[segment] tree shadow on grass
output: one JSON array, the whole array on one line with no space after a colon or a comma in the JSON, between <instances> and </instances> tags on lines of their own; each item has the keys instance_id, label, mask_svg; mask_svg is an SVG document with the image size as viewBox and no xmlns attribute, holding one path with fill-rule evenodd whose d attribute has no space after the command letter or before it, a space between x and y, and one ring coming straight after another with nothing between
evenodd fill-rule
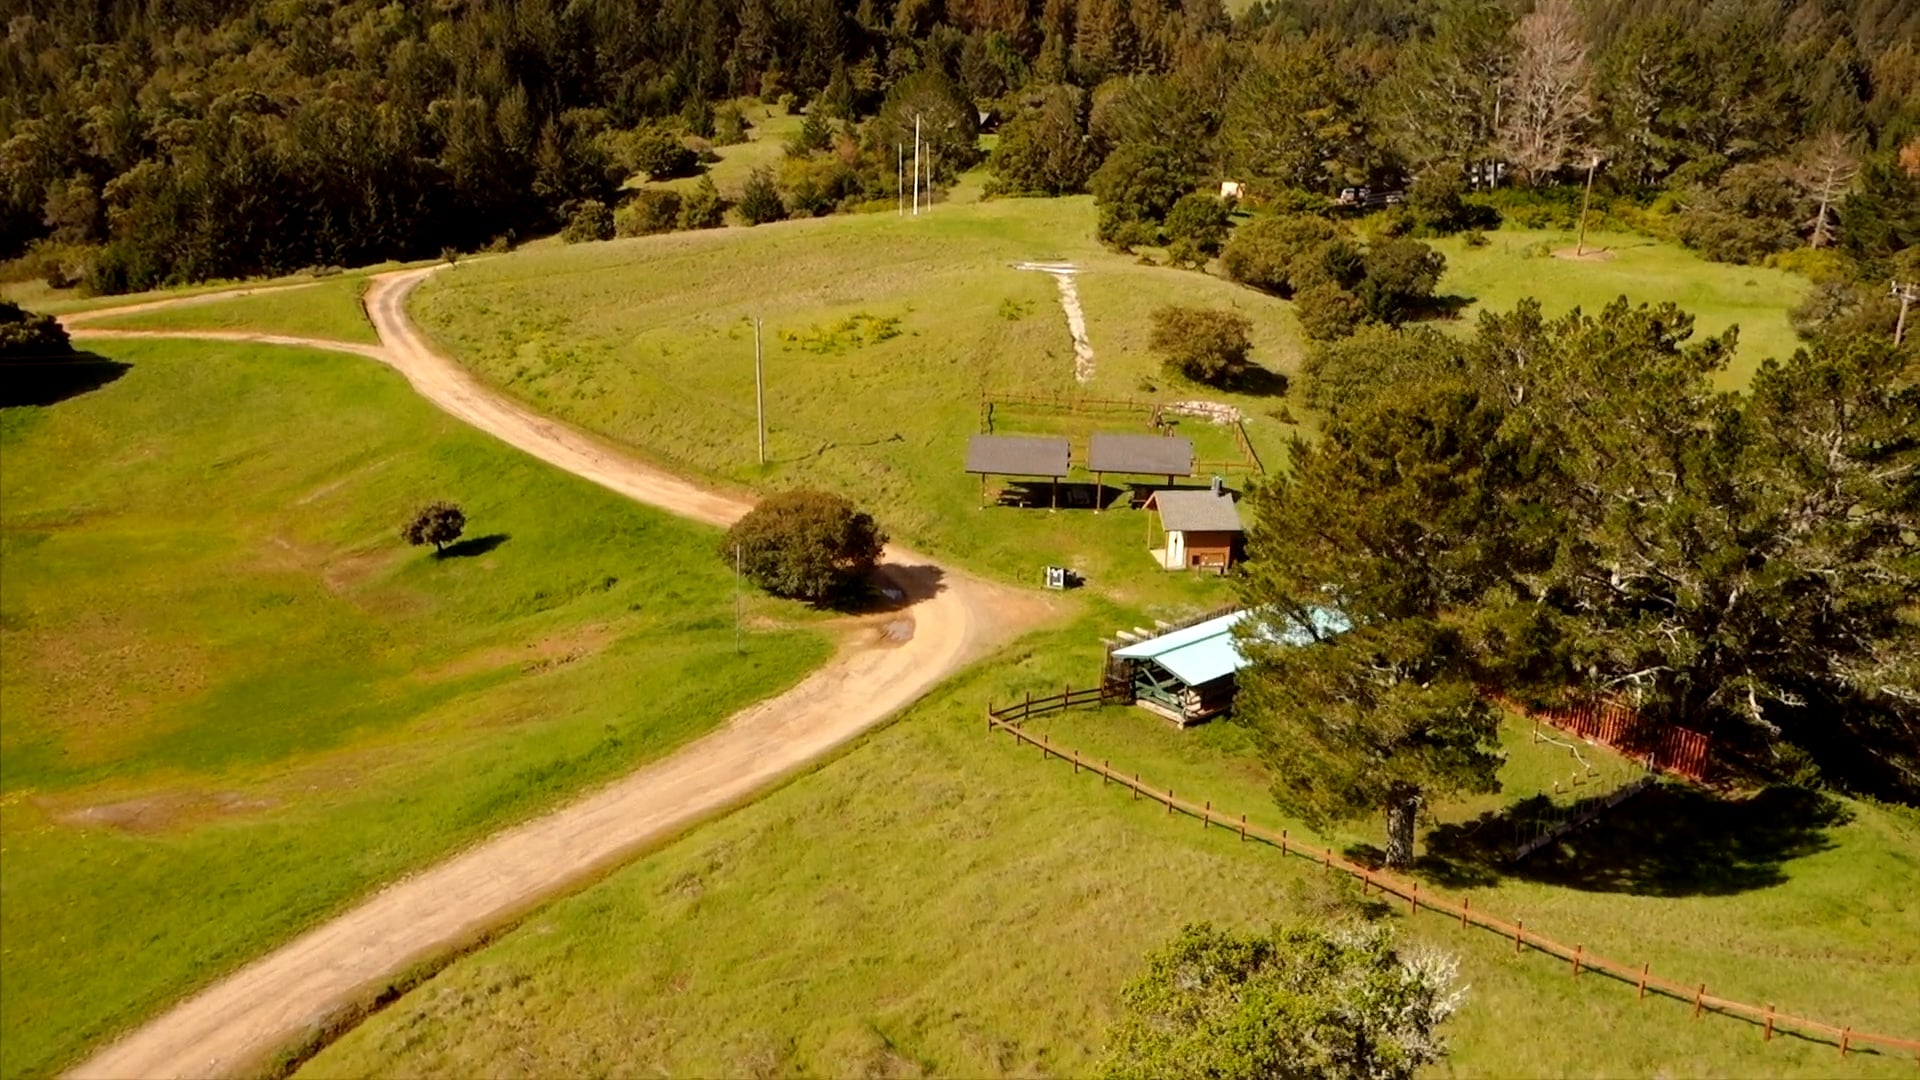
<instances>
[{"instance_id":1,"label":"tree shadow on grass","mask_svg":"<svg viewBox=\"0 0 1920 1080\"><path fill-rule=\"evenodd\" d=\"M1455 294L1434 295L1418 303L1411 311L1411 321L1450 321L1459 319L1463 311L1477 301L1477 297L1466 296Z\"/></svg>"},{"instance_id":2,"label":"tree shadow on grass","mask_svg":"<svg viewBox=\"0 0 1920 1080\"><path fill-rule=\"evenodd\" d=\"M905 610L944 591L944 571L940 567L930 564L889 562L876 568L868 578L851 584L840 594L817 606L855 615L886 614Z\"/></svg>"},{"instance_id":3,"label":"tree shadow on grass","mask_svg":"<svg viewBox=\"0 0 1920 1080\"><path fill-rule=\"evenodd\" d=\"M1449 887L1486 886L1509 877L1587 891L1670 897L1735 894L1785 883L1785 863L1832 848L1828 830L1850 819L1844 805L1826 795L1802 788L1775 786L1744 797L1727 798L1690 786L1661 783L1626 801L1516 862L1510 858L1520 842L1531 837L1541 819L1575 816L1606 797L1601 794L1575 803L1571 813L1549 811L1546 796L1536 796L1466 823L1441 825L1430 833L1416 868L1424 877Z\"/></svg>"},{"instance_id":4,"label":"tree shadow on grass","mask_svg":"<svg viewBox=\"0 0 1920 1080\"><path fill-rule=\"evenodd\" d=\"M436 552L434 557L440 560L475 557L491 552L509 540L511 534L496 533L483 536L467 538L455 542Z\"/></svg>"},{"instance_id":5,"label":"tree shadow on grass","mask_svg":"<svg viewBox=\"0 0 1920 1080\"><path fill-rule=\"evenodd\" d=\"M1258 396L1284 396L1289 390L1289 380L1286 374L1273 371L1258 364L1249 364L1247 368L1227 384L1227 389L1239 393Z\"/></svg>"},{"instance_id":6,"label":"tree shadow on grass","mask_svg":"<svg viewBox=\"0 0 1920 1080\"><path fill-rule=\"evenodd\" d=\"M0 408L27 406L50 406L101 388L120 378L132 366L90 353L78 353L68 358L39 361L0 361Z\"/></svg>"}]
</instances>

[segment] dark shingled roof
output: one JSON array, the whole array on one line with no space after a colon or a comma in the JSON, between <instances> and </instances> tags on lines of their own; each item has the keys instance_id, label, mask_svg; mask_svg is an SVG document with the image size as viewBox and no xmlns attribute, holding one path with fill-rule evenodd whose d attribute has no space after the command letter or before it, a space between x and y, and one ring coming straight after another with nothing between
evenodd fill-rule
<instances>
[{"instance_id":1,"label":"dark shingled roof","mask_svg":"<svg viewBox=\"0 0 1920 1080\"><path fill-rule=\"evenodd\" d=\"M1160 490L1151 495L1147 504L1158 510L1162 527L1168 531L1216 531L1239 532L1243 530L1233 495L1224 492L1218 495L1207 489L1193 490Z\"/></svg>"},{"instance_id":2,"label":"dark shingled roof","mask_svg":"<svg viewBox=\"0 0 1920 1080\"><path fill-rule=\"evenodd\" d=\"M1066 437L994 435L975 435L970 438L966 458L965 471L969 473L1026 476L1062 477L1069 473L1070 442Z\"/></svg>"},{"instance_id":3,"label":"dark shingled roof","mask_svg":"<svg viewBox=\"0 0 1920 1080\"><path fill-rule=\"evenodd\" d=\"M1095 434L1090 437L1089 471L1170 476L1192 476L1194 469L1194 453L1192 441L1188 438L1151 435L1112 434Z\"/></svg>"}]
</instances>

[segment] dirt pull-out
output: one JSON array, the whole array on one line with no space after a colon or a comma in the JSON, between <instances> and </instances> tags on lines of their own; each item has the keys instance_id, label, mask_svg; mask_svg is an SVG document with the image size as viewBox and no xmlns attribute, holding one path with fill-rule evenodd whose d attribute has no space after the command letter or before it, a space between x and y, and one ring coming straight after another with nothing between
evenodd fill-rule
<instances>
[{"instance_id":1,"label":"dirt pull-out","mask_svg":"<svg viewBox=\"0 0 1920 1080\"><path fill-rule=\"evenodd\" d=\"M749 796L895 714L965 664L1045 616L1046 605L1029 594L975 580L901 548L888 548L882 572L907 601L882 632L850 640L831 662L785 693L745 710L681 750L559 810L499 833L452 858L394 884L161 1014L73 1070L76 1076L121 1077L206 1076L243 1071L325 1023L329 1016L396 972L475 938L651 844ZM713 492L638 461L609 444L533 412L489 389L427 345L404 313L405 296L431 269L376 277L365 301L383 345L377 349L326 341L249 336L239 338L329 348L374 356L400 371L425 399L544 461L655 507L715 525L732 522L750 505L739 497ZM233 335L181 333L170 336L233 339Z\"/></svg>"}]
</instances>

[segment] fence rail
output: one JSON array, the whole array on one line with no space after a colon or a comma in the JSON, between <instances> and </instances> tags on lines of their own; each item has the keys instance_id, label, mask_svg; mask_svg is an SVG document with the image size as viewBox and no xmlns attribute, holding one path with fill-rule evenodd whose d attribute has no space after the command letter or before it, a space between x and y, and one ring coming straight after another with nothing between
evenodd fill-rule
<instances>
[{"instance_id":1,"label":"fence rail","mask_svg":"<svg viewBox=\"0 0 1920 1080\"><path fill-rule=\"evenodd\" d=\"M1711 739L1702 733L1672 725L1656 725L1645 720L1637 711L1620 701L1588 701L1553 709L1531 709L1513 702L1503 702L1523 715L1646 761L1655 770L1675 773L1697 782L1706 782L1712 772Z\"/></svg>"},{"instance_id":2,"label":"fence rail","mask_svg":"<svg viewBox=\"0 0 1920 1080\"><path fill-rule=\"evenodd\" d=\"M1054 757L1071 763L1076 775L1083 770L1129 788L1135 801L1143 796L1165 806L1168 814L1179 813L1199 819L1205 829L1217 826L1238 834L1240 842L1257 841L1279 849L1283 857L1298 857L1361 880L1363 894L1376 890L1406 902L1411 915L1423 909L1459 919L1463 928L1474 925L1513 942L1516 954L1527 947L1570 963L1572 977L1591 971L1635 987L1640 999L1653 992L1691 1005L1696 1019L1706 1010L1742 1019L1763 1027L1763 1037L1770 1042L1775 1033L1788 1031L1835 1043L1843 1057L1861 1044L1913 1053L1920 1064L1920 1040L1861 1031L1776 1010L1771 1004L1757 1005L1709 994L1705 984L1684 983L1651 973L1650 964L1634 965L1585 950L1584 943L1570 946L1525 928L1522 920L1508 921L1471 907L1470 901L1422 891L1419 884L1345 859L1328 847L1313 845L1250 822L1246 814L1235 815L1214 809L1209 801L1195 802L1144 782L1137 772L1130 775L1112 767L1110 761L1084 759L1077 750L1052 747L1047 735L1035 736L1019 727L1026 719L1075 706L1109 701L1111 688L1066 689L1060 694L1034 699L1031 694L1003 709L986 709L986 732L1005 731L1019 742L1040 749L1043 760Z\"/></svg>"}]
</instances>

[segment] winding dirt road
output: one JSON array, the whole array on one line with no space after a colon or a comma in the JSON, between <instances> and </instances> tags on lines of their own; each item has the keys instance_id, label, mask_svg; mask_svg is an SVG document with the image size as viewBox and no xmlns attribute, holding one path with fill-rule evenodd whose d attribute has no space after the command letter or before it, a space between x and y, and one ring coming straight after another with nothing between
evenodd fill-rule
<instances>
[{"instance_id":1,"label":"winding dirt road","mask_svg":"<svg viewBox=\"0 0 1920 1080\"><path fill-rule=\"evenodd\" d=\"M684 828L747 798L899 712L959 668L1044 617L1048 605L1033 595L975 580L901 548L889 547L881 573L907 596L905 610L846 644L831 662L785 693L749 708L683 749L557 811L505 830L444 862L387 886L358 905L253 962L144 1024L72 1070L79 1077L194 1077L240 1073L318 1028L390 976L416 963L460 946ZM130 309L82 313L65 321L75 338L168 336L300 345L367 355L393 366L433 404L537 458L652 506L714 525L729 524L748 509L747 500L707 490L629 457L615 447L498 395L427 344L404 313L406 295L435 268L395 272L374 279L365 301L382 346L242 333L89 330L85 323Z\"/></svg>"}]
</instances>

